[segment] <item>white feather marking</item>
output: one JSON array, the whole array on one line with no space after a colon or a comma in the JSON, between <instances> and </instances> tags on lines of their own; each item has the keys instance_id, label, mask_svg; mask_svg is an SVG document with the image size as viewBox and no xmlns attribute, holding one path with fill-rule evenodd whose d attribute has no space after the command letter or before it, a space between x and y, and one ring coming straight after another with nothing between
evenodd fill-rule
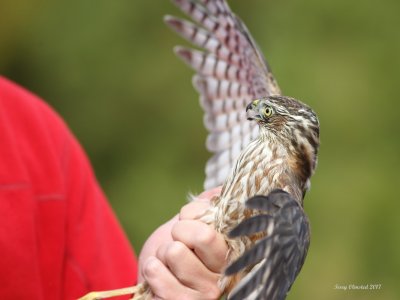
<instances>
[{"instance_id":1,"label":"white feather marking","mask_svg":"<svg viewBox=\"0 0 400 300\"><path fill-rule=\"evenodd\" d=\"M204 45L206 49L207 49L212 52L215 52L218 47L220 46L220 42L215 38L209 38L206 44ZM227 48L223 47L222 46L221 51L224 51L229 52L229 50Z\"/></svg>"},{"instance_id":2,"label":"white feather marking","mask_svg":"<svg viewBox=\"0 0 400 300\"><path fill-rule=\"evenodd\" d=\"M237 124L240 128L244 120L246 120L246 113L238 111L230 111L230 113L214 115L207 112L204 116L204 124L207 129L212 132L223 132L227 131L229 132L233 130L232 128ZM241 129L236 129L239 130Z\"/></svg>"},{"instance_id":3,"label":"white feather marking","mask_svg":"<svg viewBox=\"0 0 400 300\"><path fill-rule=\"evenodd\" d=\"M193 19L197 20L201 20L203 18L204 14L204 12L199 10L200 9L194 9L192 13L192 15Z\"/></svg>"},{"instance_id":4,"label":"white feather marking","mask_svg":"<svg viewBox=\"0 0 400 300\"><path fill-rule=\"evenodd\" d=\"M243 136L242 138L234 139L234 144L230 146L225 147L224 150L221 148L219 153L213 156L208 162L206 166L206 172L207 178L211 176L216 173L217 169L225 167L229 169L233 167L233 164L239 156L244 146L242 144ZM245 136L243 137L249 136L249 131L240 133ZM249 139L248 137L244 139ZM222 182L219 183L222 184Z\"/></svg>"},{"instance_id":5,"label":"white feather marking","mask_svg":"<svg viewBox=\"0 0 400 300\"><path fill-rule=\"evenodd\" d=\"M246 127L246 123L242 124L240 123L236 123L231 127L226 130L220 131L212 131L212 133L208 135L206 143L207 149L213 152L219 151L227 149L231 146L236 142L240 141L247 140L247 145L250 138L248 134L249 130L248 125Z\"/></svg>"},{"instance_id":6,"label":"white feather marking","mask_svg":"<svg viewBox=\"0 0 400 300\"><path fill-rule=\"evenodd\" d=\"M215 69L215 74L218 78L233 79L234 79L234 77L230 78L226 78L225 73L226 69L228 68L228 64L224 61L222 60L218 60L217 62L216 71ZM227 75L229 75L228 73Z\"/></svg>"},{"instance_id":7,"label":"white feather marking","mask_svg":"<svg viewBox=\"0 0 400 300\"><path fill-rule=\"evenodd\" d=\"M230 149L228 148L227 150L219 152L219 153L214 156L209 160L208 161L206 165L205 171L207 175L211 175L214 172L219 168L227 164L230 165Z\"/></svg>"},{"instance_id":8,"label":"white feather marking","mask_svg":"<svg viewBox=\"0 0 400 300\"><path fill-rule=\"evenodd\" d=\"M214 114L218 114L228 112L232 110L243 110L244 112L244 107L251 101L252 97L251 95L243 95L243 99L225 98L208 98L202 95L200 98L200 103L202 107L206 112ZM244 124L250 124L250 122L244 122Z\"/></svg>"},{"instance_id":9,"label":"white feather marking","mask_svg":"<svg viewBox=\"0 0 400 300\"><path fill-rule=\"evenodd\" d=\"M218 172L217 179L218 182L224 182L224 181L228 176L230 171L230 167L226 166L227 167L220 168Z\"/></svg>"},{"instance_id":10,"label":"white feather marking","mask_svg":"<svg viewBox=\"0 0 400 300\"><path fill-rule=\"evenodd\" d=\"M208 17L207 17L202 24L206 27L206 28L211 29L215 26L215 21Z\"/></svg>"},{"instance_id":11,"label":"white feather marking","mask_svg":"<svg viewBox=\"0 0 400 300\"><path fill-rule=\"evenodd\" d=\"M241 98L245 95L249 95L248 94L249 87L241 83L236 82L232 82L225 80L220 80L210 77L206 77L194 76L193 82L196 89L201 93L206 94L208 98Z\"/></svg>"},{"instance_id":12,"label":"white feather marking","mask_svg":"<svg viewBox=\"0 0 400 300\"><path fill-rule=\"evenodd\" d=\"M214 32L217 37L222 41L224 41L228 35L228 33L224 27L225 26L219 26L217 30L217 31Z\"/></svg>"},{"instance_id":13,"label":"white feather marking","mask_svg":"<svg viewBox=\"0 0 400 300\"><path fill-rule=\"evenodd\" d=\"M214 66L216 63L216 58L212 55L206 55L203 59L203 56L199 57L199 59L198 63L199 63L198 67L199 69L202 67L201 73L207 75L211 75L213 74ZM201 65L202 63L203 65L203 66ZM203 61L204 58L204 63Z\"/></svg>"},{"instance_id":14,"label":"white feather marking","mask_svg":"<svg viewBox=\"0 0 400 300\"><path fill-rule=\"evenodd\" d=\"M207 10L213 15L217 15L218 11L217 7L215 3L216 2L207 1L205 4L204 1L202 1L206 6Z\"/></svg>"},{"instance_id":15,"label":"white feather marking","mask_svg":"<svg viewBox=\"0 0 400 300\"><path fill-rule=\"evenodd\" d=\"M235 160L239 157L241 150L242 152L241 141L237 141L233 146L231 149L232 149L232 160L235 161L237 161Z\"/></svg>"},{"instance_id":16,"label":"white feather marking","mask_svg":"<svg viewBox=\"0 0 400 300\"><path fill-rule=\"evenodd\" d=\"M242 140L241 138L242 146L243 148L250 143L251 139L251 136L247 134L244 136L243 136Z\"/></svg>"},{"instance_id":17,"label":"white feather marking","mask_svg":"<svg viewBox=\"0 0 400 300\"><path fill-rule=\"evenodd\" d=\"M193 44L202 45L206 42L206 41L208 37L204 32L198 31L197 31L192 41L195 43ZM193 36L193 30L194 32L193 28L190 33L188 33L189 36Z\"/></svg>"},{"instance_id":18,"label":"white feather marking","mask_svg":"<svg viewBox=\"0 0 400 300\"><path fill-rule=\"evenodd\" d=\"M206 84L206 88L205 93L211 97L218 96L217 92L218 86L219 81L215 79L211 78L206 78L205 81L207 85Z\"/></svg>"},{"instance_id":19,"label":"white feather marking","mask_svg":"<svg viewBox=\"0 0 400 300\"><path fill-rule=\"evenodd\" d=\"M206 190L216 187L218 184L217 179L216 181L215 177L208 177L208 175L204 183L204 189Z\"/></svg>"},{"instance_id":20,"label":"white feather marking","mask_svg":"<svg viewBox=\"0 0 400 300\"><path fill-rule=\"evenodd\" d=\"M215 134L211 134L207 136L206 142L206 146L210 151L215 152L224 149L228 148L232 140L231 132L227 131L223 131L223 132Z\"/></svg>"},{"instance_id":21,"label":"white feather marking","mask_svg":"<svg viewBox=\"0 0 400 300\"><path fill-rule=\"evenodd\" d=\"M256 139L259 135L259 127L257 126L255 126L252 131L251 135L251 139Z\"/></svg>"}]
</instances>

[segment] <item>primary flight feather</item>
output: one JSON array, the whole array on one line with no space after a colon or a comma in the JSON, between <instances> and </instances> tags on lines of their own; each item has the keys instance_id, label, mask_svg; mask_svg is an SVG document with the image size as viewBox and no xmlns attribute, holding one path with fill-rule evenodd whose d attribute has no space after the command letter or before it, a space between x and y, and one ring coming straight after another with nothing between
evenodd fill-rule
<instances>
[{"instance_id":1,"label":"primary flight feather","mask_svg":"<svg viewBox=\"0 0 400 300\"><path fill-rule=\"evenodd\" d=\"M174 0L175 4L185 13L192 17L197 24L178 18L170 16L165 17L166 23L179 34L203 50L202 51L180 47L174 48L177 55L198 72L193 79L194 85L200 94L200 103L205 112L204 119L205 126L209 132L206 143L207 149L215 154L206 164L206 179L204 184L205 190L223 184L234 164L239 154L248 144L252 140L258 136L258 126L254 123L247 121L245 110L246 105L251 101L258 98L281 93L261 53L242 22L233 14L225 1L184 1Z\"/></svg>"}]
</instances>

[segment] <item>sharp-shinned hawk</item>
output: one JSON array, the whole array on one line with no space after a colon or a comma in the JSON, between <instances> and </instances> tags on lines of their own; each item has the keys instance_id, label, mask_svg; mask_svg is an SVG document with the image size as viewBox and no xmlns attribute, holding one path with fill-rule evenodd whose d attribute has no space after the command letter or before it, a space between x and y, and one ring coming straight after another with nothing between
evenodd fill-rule
<instances>
[{"instance_id":1,"label":"sharp-shinned hawk","mask_svg":"<svg viewBox=\"0 0 400 300\"><path fill-rule=\"evenodd\" d=\"M192 81L200 94L200 102L205 112L204 123L209 132L206 143L207 149L214 153L206 166L205 189L223 185L220 195L212 199L211 207L200 219L214 226L216 230L224 235L229 248L227 268L220 281L220 289L231 299L284 299L304 262L309 244L309 223L303 209L303 198L309 186L309 180L316 167L319 142L319 120L310 107L291 97L283 96L261 52L244 24L231 10L225 0L172 0L176 5L197 23L170 16L165 17L165 22L179 34L202 50L197 50L181 47L175 47L176 54L197 71ZM152 293L146 284L125 291L129 293L137 292L134 299L145 299ZM100 297L111 295L100 292L91 296Z\"/></svg>"}]
</instances>

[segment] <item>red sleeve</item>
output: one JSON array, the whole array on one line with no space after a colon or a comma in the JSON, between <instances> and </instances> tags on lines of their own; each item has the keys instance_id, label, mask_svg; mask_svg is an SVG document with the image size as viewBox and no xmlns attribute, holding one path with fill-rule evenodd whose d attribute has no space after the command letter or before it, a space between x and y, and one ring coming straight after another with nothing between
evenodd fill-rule
<instances>
[{"instance_id":1,"label":"red sleeve","mask_svg":"<svg viewBox=\"0 0 400 300\"><path fill-rule=\"evenodd\" d=\"M0 77L0 256L0 299L74 299L92 290L98 290L118 288L135 284L137 270L136 259L127 239L97 183L87 158L79 145L59 117L41 100L12 83Z\"/></svg>"}]
</instances>

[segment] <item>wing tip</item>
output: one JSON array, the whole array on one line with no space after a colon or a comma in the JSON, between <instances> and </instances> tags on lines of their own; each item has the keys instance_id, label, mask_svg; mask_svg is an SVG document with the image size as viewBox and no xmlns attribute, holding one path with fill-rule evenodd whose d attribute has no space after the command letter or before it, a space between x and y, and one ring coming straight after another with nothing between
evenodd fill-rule
<instances>
[{"instance_id":1,"label":"wing tip","mask_svg":"<svg viewBox=\"0 0 400 300\"><path fill-rule=\"evenodd\" d=\"M204 77L198 74L195 74L192 78L192 84L196 90L200 93L204 93L207 98L208 96L206 86L206 81Z\"/></svg>"},{"instance_id":2,"label":"wing tip","mask_svg":"<svg viewBox=\"0 0 400 300\"><path fill-rule=\"evenodd\" d=\"M173 49L173 50L175 54L186 62L190 62L192 59L192 52L188 48L181 46L175 46Z\"/></svg>"},{"instance_id":3,"label":"wing tip","mask_svg":"<svg viewBox=\"0 0 400 300\"><path fill-rule=\"evenodd\" d=\"M174 16L170 15L165 15L163 18L164 23L174 30L178 32L182 31L183 27L183 21L180 19Z\"/></svg>"}]
</instances>

